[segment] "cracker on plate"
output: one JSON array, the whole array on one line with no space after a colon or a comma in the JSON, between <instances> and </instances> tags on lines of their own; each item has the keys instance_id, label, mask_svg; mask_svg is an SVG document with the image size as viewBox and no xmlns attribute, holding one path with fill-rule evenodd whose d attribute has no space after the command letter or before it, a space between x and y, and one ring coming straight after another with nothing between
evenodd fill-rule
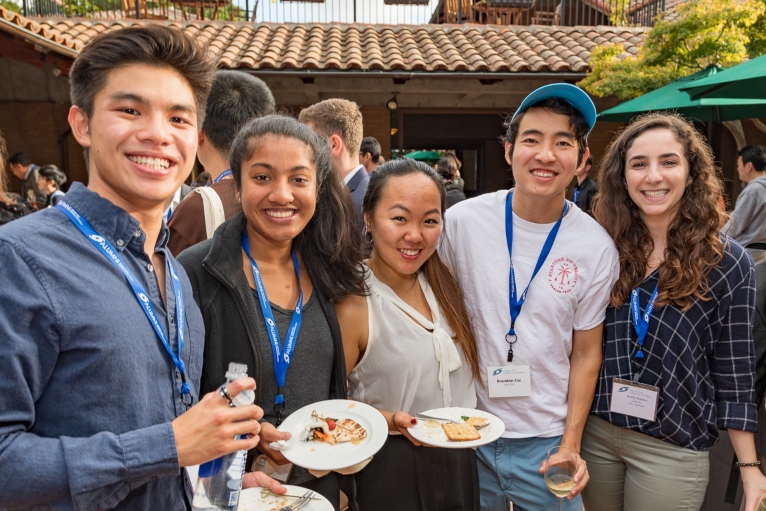
<instances>
[{"instance_id":1,"label":"cracker on plate","mask_svg":"<svg viewBox=\"0 0 766 511\"><path fill-rule=\"evenodd\" d=\"M480 426L486 423L487 419L483 417L470 417L464 422L467 424L475 427Z\"/></svg>"},{"instance_id":2,"label":"cracker on plate","mask_svg":"<svg viewBox=\"0 0 766 511\"><path fill-rule=\"evenodd\" d=\"M441 425L449 440L454 441L466 441L477 440L481 438L480 433L476 430L474 426L467 424L446 423Z\"/></svg>"}]
</instances>

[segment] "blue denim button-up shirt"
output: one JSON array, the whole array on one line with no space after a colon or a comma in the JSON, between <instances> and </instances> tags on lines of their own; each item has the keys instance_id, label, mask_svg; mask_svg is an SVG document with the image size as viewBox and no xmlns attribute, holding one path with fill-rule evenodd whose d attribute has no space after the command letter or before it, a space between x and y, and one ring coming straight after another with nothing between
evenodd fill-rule
<instances>
[{"instance_id":1,"label":"blue denim button-up shirt","mask_svg":"<svg viewBox=\"0 0 766 511\"><path fill-rule=\"evenodd\" d=\"M180 376L122 274L87 239L62 212L53 207L0 227L0 509L46 509L85 510L114 508L136 510L186 510L191 497L179 466L171 421L186 411L180 395ZM157 280L144 246L145 237L136 218L77 183L64 199L110 241L146 290L173 347L177 351L174 300L170 278L166 274L167 308L163 306ZM182 353L195 404L197 400L204 343L204 326L185 272L166 248L168 232L164 226L154 250L172 261L181 280L186 306L186 337Z\"/></svg>"}]
</instances>

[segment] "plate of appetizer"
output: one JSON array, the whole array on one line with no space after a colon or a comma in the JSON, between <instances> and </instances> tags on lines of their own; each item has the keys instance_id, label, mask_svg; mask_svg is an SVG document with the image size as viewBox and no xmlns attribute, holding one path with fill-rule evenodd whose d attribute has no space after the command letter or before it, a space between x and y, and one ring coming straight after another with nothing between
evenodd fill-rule
<instances>
[{"instance_id":1,"label":"plate of appetizer","mask_svg":"<svg viewBox=\"0 0 766 511\"><path fill-rule=\"evenodd\" d=\"M473 448L493 442L500 437L505 430L505 426L501 419L491 413L474 409L455 407L449 407L429 410L414 415L418 420L418 424L408 429L413 438L425 444L437 447L452 448Z\"/></svg>"},{"instance_id":2,"label":"plate of appetizer","mask_svg":"<svg viewBox=\"0 0 766 511\"><path fill-rule=\"evenodd\" d=\"M325 498L321 495L301 487L289 485L283 485L287 490L287 494L281 495L272 493L269 489L263 488L252 488L244 490L240 493L237 511L278 511L289 505L294 506L305 501L300 507L300 511L333 511L332 504Z\"/></svg>"},{"instance_id":3,"label":"plate of appetizer","mask_svg":"<svg viewBox=\"0 0 766 511\"><path fill-rule=\"evenodd\" d=\"M388 425L382 414L374 408L361 402L349 400L327 400L308 405L294 412L279 426L278 430L290 432L293 437L280 448L281 454L288 460L298 466L313 470L335 470L350 467L365 460L376 453L384 444L388 435Z\"/></svg>"}]
</instances>

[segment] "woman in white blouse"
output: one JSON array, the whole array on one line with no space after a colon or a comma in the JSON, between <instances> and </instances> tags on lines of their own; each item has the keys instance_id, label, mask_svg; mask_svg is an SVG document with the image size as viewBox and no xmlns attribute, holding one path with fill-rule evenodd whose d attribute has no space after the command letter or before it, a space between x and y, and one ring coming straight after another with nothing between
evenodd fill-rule
<instances>
[{"instance_id":1,"label":"woman in white blouse","mask_svg":"<svg viewBox=\"0 0 766 511\"><path fill-rule=\"evenodd\" d=\"M445 212L445 192L439 176L430 166L405 158L385 163L372 173L363 204L366 238L374 244L367 265L366 282L369 288L368 296L352 296L336 305L342 333L351 397L375 407L385 416L389 427L389 437L384 447L356 477L360 509L367 511L398 509L418 511L479 510L479 494L475 452L471 449L449 449L422 447L407 431L418 422L411 414L448 406L475 408L474 378L479 374L477 351L467 312L457 282L436 252Z\"/></svg>"}]
</instances>

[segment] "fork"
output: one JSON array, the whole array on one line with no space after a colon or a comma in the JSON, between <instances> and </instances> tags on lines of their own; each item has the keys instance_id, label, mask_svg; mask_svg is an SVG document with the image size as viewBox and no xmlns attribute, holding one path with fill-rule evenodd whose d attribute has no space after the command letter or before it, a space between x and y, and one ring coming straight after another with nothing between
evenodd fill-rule
<instances>
[{"instance_id":1,"label":"fork","mask_svg":"<svg viewBox=\"0 0 766 511\"><path fill-rule=\"evenodd\" d=\"M296 501L290 505L284 506L277 511L297 511L301 509L310 503L315 495L313 491L308 491Z\"/></svg>"},{"instance_id":2,"label":"fork","mask_svg":"<svg viewBox=\"0 0 766 511\"><path fill-rule=\"evenodd\" d=\"M435 420L458 424L464 424L464 422L458 421L451 419L440 417L431 416L420 413L415 414L416 418L421 418L429 420ZM483 429L491 424L488 422L478 426L474 426L477 431Z\"/></svg>"}]
</instances>

